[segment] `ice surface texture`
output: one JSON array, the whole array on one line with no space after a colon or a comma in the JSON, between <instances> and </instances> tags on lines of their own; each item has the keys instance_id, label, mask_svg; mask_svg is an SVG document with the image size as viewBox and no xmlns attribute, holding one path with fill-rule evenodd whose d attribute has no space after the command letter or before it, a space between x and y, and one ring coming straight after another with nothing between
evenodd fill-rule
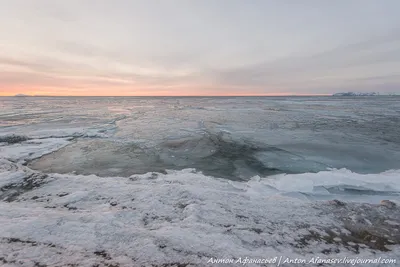
<instances>
[{"instance_id":1,"label":"ice surface texture","mask_svg":"<svg viewBox=\"0 0 400 267\"><path fill-rule=\"evenodd\" d=\"M0 265L14 266L205 266L209 258L265 258L278 256L306 258L319 257L399 258L400 245L400 138L400 102L397 97L315 98L39 98L0 98Z\"/></svg>"},{"instance_id":2,"label":"ice surface texture","mask_svg":"<svg viewBox=\"0 0 400 267\"><path fill-rule=\"evenodd\" d=\"M142 265L167 266L174 263L205 266L209 258L235 258L239 257L262 258L282 255L288 257L341 257L345 256L372 257L380 256L398 258L400 239L399 227L400 211L398 204L391 207L382 205L347 203L338 201L322 202L299 201L289 196L283 196L266 181L254 179L248 182L237 182L205 176L192 170L172 171L166 174L148 173L127 178L53 174L44 176L20 165L2 159L0 179L8 177L1 187L0 218L0 258L6 263L25 262L20 266L32 266L36 263L51 266L64 266L68 264L87 266L94 264L121 266L138 266ZM361 180L361 175L340 171L334 175L344 179ZM36 184L27 190L22 189L35 183L28 180L35 176ZM308 174L311 180L318 174ZM329 178L329 173L319 174ZM11 177L11 172L20 174Z\"/></svg>"}]
</instances>

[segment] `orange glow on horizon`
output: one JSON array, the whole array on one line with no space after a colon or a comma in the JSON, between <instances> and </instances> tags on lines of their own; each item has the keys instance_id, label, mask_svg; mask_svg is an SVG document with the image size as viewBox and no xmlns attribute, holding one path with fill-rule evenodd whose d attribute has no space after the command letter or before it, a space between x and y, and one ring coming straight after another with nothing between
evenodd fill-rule
<instances>
[{"instance_id":1,"label":"orange glow on horizon","mask_svg":"<svg viewBox=\"0 0 400 267\"><path fill-rule=\"evenodd\" d=\"M228 86L224 88L219 87L215 88L208 86L200 87L196 86L195 88L188 86L184 88L179 87L175 88L156 89L143 86L141 89L127 88L116 88L98 89L86 88L88 89L80 88L46 88L41 90L16 88L9 88L6 90L0 87L0 96L14 96L18 94L22 94L30 96L101 96L105 97L120 96L327 96L331 94L294 93L296 92L274 92L262 93L262 90L257 88L248 92L244 92L238 88Z\"/></svg>"}]
</instances>

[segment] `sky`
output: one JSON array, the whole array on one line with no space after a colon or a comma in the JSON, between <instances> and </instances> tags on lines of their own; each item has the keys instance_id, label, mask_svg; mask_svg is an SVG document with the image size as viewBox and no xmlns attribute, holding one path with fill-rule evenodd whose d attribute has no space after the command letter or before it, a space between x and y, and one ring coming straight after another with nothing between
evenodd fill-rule
<instances>
[{"instance_id":1,"label":"sky","mask_svg":"<svg viewBox=\"0 0 400 267\"><path fill-rule=\"evenodd\" d=\"M342 91L400 93L400 0L306 0L302 1L292 0L142 0L70 0L66 1L42 0L0 0L0 95L28 94L33 95L96 95L101 96L140 95L298 95L329 94Z\"/></svg>"}]
</instances>

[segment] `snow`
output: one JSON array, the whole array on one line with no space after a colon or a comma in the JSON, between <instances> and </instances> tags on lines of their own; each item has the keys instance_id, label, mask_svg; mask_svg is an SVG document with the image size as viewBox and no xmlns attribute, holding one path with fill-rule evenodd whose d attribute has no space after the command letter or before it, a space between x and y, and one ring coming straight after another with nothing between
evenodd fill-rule
<instances>
[{"instance_id":1,"label":"snow","mask_svg":"<svg viewBox=\"0 0 400 267\"><path fill-rule=\"evenodd\" d=\"M30 98L7 100L0 112L0 135L25 135L28 139L14 144L0 143L0 266L186 266L208 266L209 259L238 258L324 258L390 258L400 260L400 171L398 167L399 152L398 101L375 98L359 98L356 102L347 99L333 100L329 98L239 99L210 98L198 99L115 99L69 98L51 99ZM138 174L137 166L149 166L149 158L140 151L150 151L154 158L184 164L212 154L223 146L227 159L232 156L225 148L249 143L251 148L260 143L271 150L264 153L248 154L246 159L257 159L269 166L302 174L282 174L265 177L255 176L249 180L236 181L204 175L200 168L169 171L165 173L150 172L140 175L122 175L124 167ZM32 160L48 158L48 168L30 169ZM242 153L237 153L238 159L233 166L244 172ZM221 143L210 139L200 139L207 134L224 137ZM76 175L80 165L89 175ZM65 174L54 173L56 168L65 167ZM373 266L398 266L398 264L377 264ZM211 266L230 266L216 263ZM95 171L105 175L94 175Z\"/></svg>"},{"instance_id":2,"label":"snow","mask_svg":"<svg viewBox=\"0 0 400 267\"><path fill-rule=\"evenodd\" d=\"M354 256L353 246L344 244L343 237L349 234L344 220L350 215L362 211L365 204L350 204L345 210L327 202L308 202L281 195L277 190L272 190L265 179L255 178L248 182L237 182L205 176L191 169L180 171L170 171L166 174L150 173L142 175L134 175L128 178L51 174L45 183L20 195L12 203L0 202L0 257L9 262L23 258L22 266L34 266L35 262L52 266L64 266L68 264L87 266L94 264L118 264L117 266L142 266L176 263L189 263L205 266L209 258L236 258L240 257L261 258L280 256L310 258L314 256L327 257L324 251L333 251L330 257ZM17 185L21 182L21 174L28 176L35 172L24 166L2 160L0 178ZM393 223L400 220L399 208L390 210L369 205L371 212L360 215L375 220L387 220L386 227L398 227ZM359 257L374 257L381 255L394 258L398 257L399 246L395 246L391 251L385 253L368 248L360 249ZM332 229L340 236L333 237L334 243L328 244L317 238L306 243L300 241L315 232L327 236ZM359 176L350 172L339 171L344 179ZM10 168L14 169L18 175L10 175ZM307 174L310 178L319 174Z\"/></svg>"},{"instance_id":3,"label":"snow","mask_svg":"<svg viewBox=\"0 0 400 267\"><path fill-rule=\"evenodd\" d=\"M391 170L376 174L358 174L346 169L342 169L336 170L334 169L329 171L322 171L310 176L310 173L297 174L293 175L289 174L276 175L265 179L264 183L273 187L281 191L292 192L307 192L311 193L314 192L320 188L328 189L332 188L351 189L355 189L361 191L371 190L377 192L396 192L400 191L400 170Z\"/></svg>"},{"instance_id":4,"label":"snow","mask_svg":"<svg viewBox=\"0 0 400 267\"><path fill-rule=\"evenodd\" d=\"M21 171L16 172L10 171L5 171L1 173L0 174L0 188L2 188L13 183L20 183L22 182L24 177L25 177L25 173Z\"/></svg>"},{"instance_id":5,"label":"snow","mask_svg":"<svg viewBox=\"0 0 400 267\"><path fill-rule=\"evenodd\" d=\"M44 139L33 139L19 143L6 146L0 146L0 158L6 158L12 161L24 163L27 160L31 160L37 158L55 151L70 144L70 138L46 138Z\"/></svg>"}]
</instances>

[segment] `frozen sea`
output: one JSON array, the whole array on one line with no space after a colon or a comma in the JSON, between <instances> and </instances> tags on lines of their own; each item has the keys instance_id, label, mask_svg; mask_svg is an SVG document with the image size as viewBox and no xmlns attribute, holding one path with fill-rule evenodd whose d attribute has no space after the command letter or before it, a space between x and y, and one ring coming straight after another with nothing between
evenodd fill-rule
<instances>
[{"instance_id":1,"label":"frozen sea","mask_svg":"<svg viewBox=\"0 0 400 267\"><path fill-rule=\"evenodd\" d=\"M244 263L216 262L222 259L278 259L273 265L259 262L246 263L246 266L279 266L310 266L312 258L359 260L357 266L372 266L362 260L380 258L398 261L389 263L378 262L373 266L400 266L400 97L325 97L0 97L0 265L9 266L240 266ZM301 259L307 263L284 262L285 259ZM341 261L334 266L350 266L349 262Z\"/></svg>"}]
</instances>

